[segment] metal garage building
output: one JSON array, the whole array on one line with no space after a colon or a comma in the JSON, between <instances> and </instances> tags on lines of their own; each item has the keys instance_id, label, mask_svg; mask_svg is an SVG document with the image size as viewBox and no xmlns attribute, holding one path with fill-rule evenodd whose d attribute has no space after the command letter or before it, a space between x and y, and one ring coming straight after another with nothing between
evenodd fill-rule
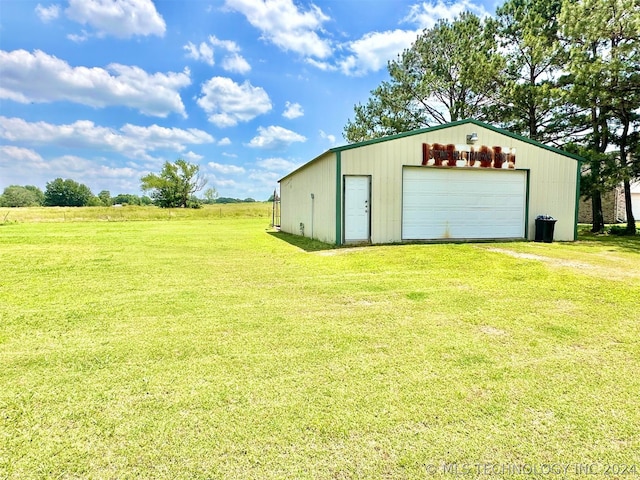
<instances>
[{"instance_id":1,"label":"metal garage building","mask_svg":"<svg viewBox=\"0 0 640 480\"><path fill-rule=\"evenodd\" d=\"M281 230L338 245L349 243L385 243L427 241L458 241L488 239L534 239L535 219L538 215L550 215L556 219L554 240L575 241L581 158L474 120L464 120L457 122L331 149L280 179Z\"/></svg>"}]
</instances>

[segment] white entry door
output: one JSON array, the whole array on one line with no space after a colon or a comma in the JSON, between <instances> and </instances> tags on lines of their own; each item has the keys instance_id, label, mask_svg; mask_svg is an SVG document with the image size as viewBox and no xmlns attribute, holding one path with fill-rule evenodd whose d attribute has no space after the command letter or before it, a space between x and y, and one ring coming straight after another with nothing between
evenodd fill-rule
<instances>
[{"instance_id":1,"label":"white entry door","mask_svg":"<svg viewBox=\"0 0 640 480\"><path fill-rule=\"evenodd\" d=\"M477 169L413 167L405 167L403 174L403 198L402 239L409 240L465 239L499 239L524 238L525 232L526 198L526 172L511 170Z\"/></svg>"},{"instance_id":2,"label":"white entry door","mask_svg":"<svg viewBox=\"0 0 640 480\"><path fill-rule=\"evenodd\" d=\"M344 242L365 241L369 241L370 235L370 177L366 176L345 176L344 215Z\"/></svg>"}]
</instances>

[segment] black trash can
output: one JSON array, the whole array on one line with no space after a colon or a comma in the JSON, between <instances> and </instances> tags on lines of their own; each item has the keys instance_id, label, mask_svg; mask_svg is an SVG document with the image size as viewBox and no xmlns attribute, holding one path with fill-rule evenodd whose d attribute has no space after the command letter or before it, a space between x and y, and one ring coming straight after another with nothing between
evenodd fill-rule
<instances>
[{"instance_id":1,"label":"black trash can","mask_svg":"<svg viewBox=\"0 0 640 480\"><path fill-rule=\"evenodd\" d=\"M550 216L544 215L539 215L535 220L535 241L538 242L553 243L554 230L555 224L557 220Z\"/></svg>"}]
</instances>

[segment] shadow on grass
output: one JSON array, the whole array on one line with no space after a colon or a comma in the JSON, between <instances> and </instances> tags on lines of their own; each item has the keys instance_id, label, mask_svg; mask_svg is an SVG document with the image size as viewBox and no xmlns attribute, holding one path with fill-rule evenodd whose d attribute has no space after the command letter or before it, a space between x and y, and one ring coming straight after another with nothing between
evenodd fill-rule
<instances>
[{"instance_id":1,"label":"shadow on grass","mask_svg":"<svg viewBox=\"0 0 640 480\"><path fill-rule=\"evenodd\" d=\"M582 243L590 243L602 245L609 245L627 251L634 253L640 253L640 233L633 236L627 236L607 234L594 234L590 232L588 227L580 225L579 230L578 241ZM288 243L307 252L315 252L335 249L344 247L337 246L312 239L279 231L269 231L268 234L278 239ZM571 245L571 242L566 242L567 245Z\"/></svg>"},{"instance_id":2,"label":"shadow on grass","mask_svg":"<svg viewBox=\"0 0 640 480\"><path fill-rule=\"evenodd\" d=\"M272 236L308 252L313 252L333 249L338 247L333 245L309 238L291 234L278 231L266 232Z\"/></svg>"},{"instance_id":3,"label":"shadow on grass","mask_svg":"<svg viewBox=\"0 0 640 480\"><path fill-rule=\"evenodd\" d=\"M590 226L584 226L580 225L578 229L578 241L583 242L591 242L602 245L608 245L627 251L634 253L640 253L640 232L637 232L636 235L615 235L607 233L602 234L592 233L590 231Z\"/></svg>"}]
</instances>

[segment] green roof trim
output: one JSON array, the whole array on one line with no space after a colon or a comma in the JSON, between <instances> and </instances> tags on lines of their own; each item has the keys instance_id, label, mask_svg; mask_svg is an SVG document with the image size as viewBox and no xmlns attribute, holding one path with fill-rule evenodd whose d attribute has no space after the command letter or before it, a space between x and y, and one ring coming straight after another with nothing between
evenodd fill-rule
<instances>
[{"instance_id":1,"label":"green roof trim","mask_svg":"<svg viewBox=\"0 0 640 480\"><path fill-rule=\"evenodd\" d=\"M295 169L283 177L278 180L278 183L282 182L285 179L300 171L324 157L328 154L332 153L336 153L340 151L333 152L335 151L332 150L328 150L309 161Z\"/></svg>"},{"instance_id":2,"label":"green roof trim","mask_svg":"<svg viewBox=\"0 0 640 480\"><path fill-rule=\"evenodd\" d=\"M283 177L277 182L280 182L290 176L309 165L315 162L328 153L337 153L352 149L384 142L397 139L436 131L461 125L470 124L487 129L506 136L567 157L582 163L586 160L577 155L565 151L539 142L518 134L472 119L462 120L440 125L410 131L397 134L331 148Z\"/></svg>"},{"instance_id":3,"label":"green roof trim","mask_svg":"<svg viewBox=\"0 0 640 480\"><path fill-rule=\"evenodd\" d=\"M582 157L542 143L509 131L472 119L466 119L449 123L410 131L388 136L364 141L333 148L328 151L333 152L342 151L396 139L435 131L466 124L471 124L494 131L495 132L512 138L553 152L573 159L581 162L585 161Z\"/></svg>"},{"instance_id":4,"label":"green roof trim","mask_svg":"<svg viewBox=\"0 0 640 480\"><path fill-rule=\"evenodd\" d=\"M336 223L335 230L335 245L338 246L342 245L342 185L341 162L341 154L339 150L336 154L336 194L335 207L336 205L335 218Z\"/></svg>"}]
</instances>

